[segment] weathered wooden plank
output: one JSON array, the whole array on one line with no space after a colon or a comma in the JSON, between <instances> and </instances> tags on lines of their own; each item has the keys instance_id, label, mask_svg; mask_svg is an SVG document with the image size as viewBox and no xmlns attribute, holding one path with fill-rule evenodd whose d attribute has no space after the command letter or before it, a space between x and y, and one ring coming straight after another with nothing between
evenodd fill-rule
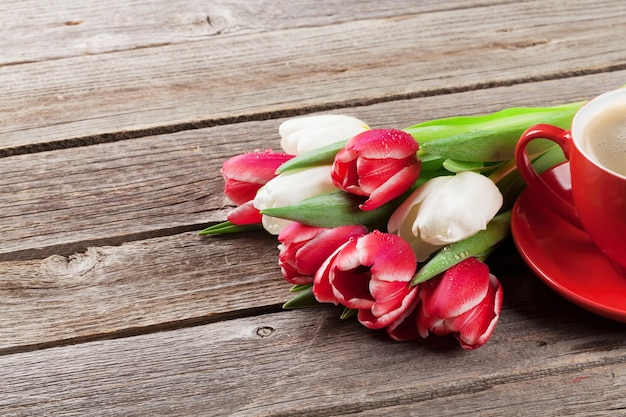
<instances>
[{"instance_id":1,"label":"weathered wooden plank","mask_svg":"<svg viewBox=\"0 0 626 417\"><path fill-rule=\"evenodd\" d=\"M276 265L276 240L263 234L203 239L188 230L207 222L222 220L229 207L222 195L218 169L224 157L269 144L283 115L338 107L375 125L403 125L435 117L491 111L514 105L543 105L583 99L624 83L623 10L617 2L529 2L485 7L468 0L468 10L448 14L445 1L427 13L393 12L372 2L353 20L349 10L328 16L318 11L273 29L271 24L306 3L298 0L294 9L268 12L257 26L249 18L264 3L258 2L240 13L236 1L218 0L207 13L219 35L202 34L208 27L198 21L167 24L168 12L186 6L176 0L149 15L146 29L126 20L110 33L120 36L94 55L82 56L67 43L74 32L78 44L102 33L109 10L88 0L80 11L93 7L95 20L65 20L66 2L41 17L40 24L57 11L54 21L68 24L43 28L41 37L67 44L41 56L36 64L0 65L0 155L0 227L4 252L0 252L0 368L0 408L3 415L389 415L615 415L625 411L626 342L623 337L625 325L591 315L557 296L520 265L519 257L494 262L506 294L502 318L490 343L475 352L462 352L454 340L437 338L400 345L353 322L339 320L337 308L287 312L277 310L289 294ZM7 155L145 135L163 128L165 132L219 124L227 126L14 157ZM11 5L31 17L47 7L28 2ZM147 44L150 32L163 23L162 46ZM198 42L174 32L193 27L201 32ZM38 259L53 253L67 254L91 244L96 246L83 253ZM131 0L120 11L148 10ZM481 92L451 93L474 88L487 88ZM357 105L391 100L395 102L361 107ZM529 82L560 77L568 78L552 82ZM8 6L0 6L2 22Z\"/></svg>"},{"instance_id":2,"label":"weathered wooden plank","mask_svg":"<svg viewBox=\"0 0 626 417\"><path fill-rule=\"evenodd\" d=\"M582 417L593 416L611 416L622 415L626 406L623 393L626 388L624 373L626 365L619 361L595 368L589 368L580 363L579 369L563 373L547 370L545 374L536 378L525 376L513 376L509 379L520 379L514 382L505 381L482 387L479 380L475 390L470 388L455 395L437 397L416 403L370 409L352 414L342 414L340 409L336 415L355 415L361 417L375 417L383 415L414 416L466 416L497 417L505 415L526 416L549 416L553 417L576 416Z\"/></svg>"},{"instance_id":3,"label":"weathered wooden plank","mask_svg":"<svg viewBox=\"0 0 626 417\"><path fill-rule=\"evenodd\" d=\"M626 383L623 373L626 350L622 324L596 319L566 304L562 310L548 307L545 302L563 304L537 282L522 283L509 280L505 285L520 292L507 300L518 298L515 304L507 303L501 324L488 344L473 352L462 352L454 342L442 337L411 343L396 343L351 321L337 319L338 310L328 309L276 313L121 339L100 341L0 357L3 377L0 387L0 406L7 415L180 415L261 416L300 415L304 416L379 415L375 410L401 411L403 415L520 415L605 415L624 407L623 391Z\"/></svg>"},{"instance_id":4,"label":"weathered wooden plank","mask_svg":"<svg viewBox=\"0 0 626 417\"><path fill-rule=\"evenodd\" d=\"M11 260L45 256L60 252L68 255L75 251L84 251L87 246L108 244L174 229L224 220L226 213L231 207L222 192L223 183L219 171L222 161L236 154L255 149L278 148L278 125L283 119L241 123L105 144L10 157L0 159L0 228L3 234L3 243L0 247L0 260ZM626 80L626 71L549 81L393 102L361 107L345 108L340 111L360 117L373 126L402 127L429 119L456 115L484 113L512 106L538 106L559 104L591 97L620 85Z\"/></svg>"},{"instance_id":5,"label":"weathered wooden plank","mask_svg":"<svg viewBox=\"0 0 626 417\"><path fill-rule=\"evenodd\" d=\"M0 353L9 353L104 338L119 337L209 322L276 309L291 296L288 291L290 285L282 280L277 263L276 239L261 233L219 237L201 238L192 232L178 235L133 242L114 247L98 247L66 258L57 255L41 260L0 263L0 304L5 307L0 318ZM493 260L494 271L502 280L505 292L505 310L498 328L504 338L514 338L524 334L540 346L548 339L562 337L561 333L573 333L569 338L575 338L581 330L571 328L581 326L583 334L594 334L611 342L613 325L591 317L592 325L580 323L571 317L590 317L576 307L559 298L533 277L509 248L505 251L506 267L497 259ZM310 311L302 321L316 321L317 311ZM544 329L544 319L549 324Z\"/></svg>"},{"instance_id":6,"label":"weathered wooden plank","mask_svg":"<svg viewBox=\"0 0 626 417\"><path fill-rule=\"evenodd\" d=\"M195 233L184 233L170 237L149 239L111 247L93 247L84 252L66 257L55 255L42 260L15 262L0 262L0 303L3 307L0 317L0 351L45 346L56 341L80 340L87 338L128 333L137 328L179 326L214 320L239 314L244 310L280 305L290 298L288 283L282 280L278 264L275 238L262 234L247 234L225 237L202 238Z\"/></svg>"},{"instance_id":7,"label":"weathered wooden plank","mask_svg":"<svg viewBox=\"0 0 626 417\"><path fill-rule=\"evenodd\" d=\"M215 36L196 42L20 65L0 67L0 82L3 99L0 103L0 147L6 150L27 145L114 134L143 134L161 129L168 131L250 118L265 118L278 113L319 109L488 86L622 68L626 62L622 39L626 12L616 0L600 2L579 1L566 4L554 1L514 2L486 7L471 7L460 13L454 9L399 17L350 21L321 27L286 29L238 36L235 43L232 37ZM576 25L576 31L563 31L561 24Z\"/></svg>"},{"instance_id":8,"label":"weathered wooden plank","mask_svg":"<svg viewBox=\"0 0 626 417\"><path fill-rule=\"evenodd\" d=\"M481 6L482 2L475 0L457 0L444 3L433 0L410 2L403 0L391 0L384 2L369 0L354 3L323 0L305 0L291 1L287 4L268 0L243 3L235 0L215 0L208 2L197 0L176 0L165 3L132 0L123 2L103 2L92 0L78 2L62 1L46 4L33 0L21 0L0 6L0 66L12 65L77 56L109 53L117 51L191 42L217 35L235 36L245 34L300 27L324 26L356 20L386 18L403 15ZM510 0L500 0L491 4L502 3Z\"/></svg>"},{"instance_id":9,"label":"weathered wooden plank","mask_svg":"<svg viewBox=\"0 0 626 417\"><path fill-rule=\"evenodd\" d=\"M95 247L67 257L54 255L42 260L0 262L0 305L4 306L0 320L0 352L5 353L106 337L120 337L139 332L147 332L219 320L265 309L275 310L292 296L288 291L290 285L282 280L277 260L277 241L263 232L219 237L200 237L193 232L176 235L131 242L119 246ZM508 247L494 263L496 273L506 273L523 267L521 259L514 254L514 248Z\"/></svg>"}]
</instances>

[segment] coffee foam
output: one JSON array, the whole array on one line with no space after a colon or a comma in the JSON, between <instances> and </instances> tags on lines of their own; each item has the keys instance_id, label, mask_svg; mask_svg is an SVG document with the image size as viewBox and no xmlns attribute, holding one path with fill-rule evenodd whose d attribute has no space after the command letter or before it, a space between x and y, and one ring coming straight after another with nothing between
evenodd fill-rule
<instances>
[{"instance_id":1,"label":"coffee foam","mask_svg":"<svg viewBox=\"0 0 626 417\"><path fill-rule=\"evenodd\" d=\"M626 102L613 105L604 109L591 117L586 125L583 129L581 139L579 142L581 148L593 161L611 171L626 177Z\"/></svg>"}]
</instances>

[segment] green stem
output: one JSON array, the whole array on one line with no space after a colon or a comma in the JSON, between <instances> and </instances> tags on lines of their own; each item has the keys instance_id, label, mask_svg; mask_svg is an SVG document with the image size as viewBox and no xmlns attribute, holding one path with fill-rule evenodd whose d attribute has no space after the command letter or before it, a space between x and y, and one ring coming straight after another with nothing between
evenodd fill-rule
<instances>
[{"instance_id":1,"label":"green stem","mask_svg":"<svg viewBox=\"0 0 626 417\"><path fill-rule=\"evenodd\" d=\"M434 277L467 258L474 256L480 256L500 242L508 236L510 227L511 211L509 210L496 216L490 221L485 230L480 231L474 235L464 240L447 245L440 249L414 276L410 285L416 285Z\"/></svg>"}]
</instances>

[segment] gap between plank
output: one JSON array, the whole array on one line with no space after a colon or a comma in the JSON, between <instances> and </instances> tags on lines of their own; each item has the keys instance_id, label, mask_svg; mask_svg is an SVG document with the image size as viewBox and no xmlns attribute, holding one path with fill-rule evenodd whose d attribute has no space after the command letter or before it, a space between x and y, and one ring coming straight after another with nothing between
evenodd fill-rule
<instances>
[{"instance_id":1,"label":"gap between plank","mask_svg":"<svg viewBox=\"0 0 626 417\"><path fill-rule=\"evenodd\" d=\"M146 335L154 333L179 330L185 328L201 326L219 322L274 313L283 312L282 304L275 304L214 314L207 316L196 317L174 321L138 327L125 328L121 330L84 336L75 337L39 343L0 348L0 356L22 353L99 341L125 338L130 337Z\"/></svg>"},{"instance_id":2,"label":"gap between plank","mask_svg":"<svg viewBox=\"0 0 626 417\"><path fill-rule=\"evenodd\" d=\"M355 99L331 103L306 106L291 109L254 113L246 115L207 119L140 129L106 133L81 137L72 138L9 148L0 149L0 158L28 154L80 147L140 138L150 136L169 134L187 130L193 130L217 126L300 116L317 112L336 110L351 107L364 107L389 102L460 93L539 82L579 77L603 73L626 70L626 63L600 68L592 68L573 71L548 74L520 79L503 80L449 88L444 87L404 94L399 94L367 99Z\"/></svg>"},{"instance_id":3,"label":"gap between plank","mask_svg":"<svg viewBox=\"0 0 626 417\"><path fill-rule=\"evenodd\" d=\"M78 253L86 252L90 247L107 246L118 246L129 242L145 240L153 238L166 237L189 232L198 232L214 224L200 223L202 224L190 224L186 225L134 233L125 235L86 240L43 247L25 249L21 250L4 253L0 253L0 262L13 262L18 261L41 260L53 255L69 256Z\"/></svg>"}]
</instances>

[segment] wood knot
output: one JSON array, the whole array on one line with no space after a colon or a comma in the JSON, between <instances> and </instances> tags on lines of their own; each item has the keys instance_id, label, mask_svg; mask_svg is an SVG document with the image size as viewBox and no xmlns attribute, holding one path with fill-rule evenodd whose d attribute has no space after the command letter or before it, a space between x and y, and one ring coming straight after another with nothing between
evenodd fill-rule
<instances>
[{"instance_id":1,"label":"wood knot","mask_svg":"<svg viewBox=\"0 0 626 417\"><path fill-rule=\"evenodd\" d=\"M104 254L100 252L97 248L90 248L84 253L73 254L68 257L57 255L53 255L45 259L41 263L41 271L44 277L57 281L60 279L68 279L75 280L78 278L83 278L93 272L104 257Z\"/></svg>"},{"instance_id":2,"label":"wood knot","mask_svg":"<svg viewBox=\"0 0 626 417\"><path fill-rule=\"evenodd\" d=\"M271 327L267 326L263 326L256 329L256 333L259 337L263 338L271 336L273 334L275 330Z\"/></svg>"}]
</instances>

